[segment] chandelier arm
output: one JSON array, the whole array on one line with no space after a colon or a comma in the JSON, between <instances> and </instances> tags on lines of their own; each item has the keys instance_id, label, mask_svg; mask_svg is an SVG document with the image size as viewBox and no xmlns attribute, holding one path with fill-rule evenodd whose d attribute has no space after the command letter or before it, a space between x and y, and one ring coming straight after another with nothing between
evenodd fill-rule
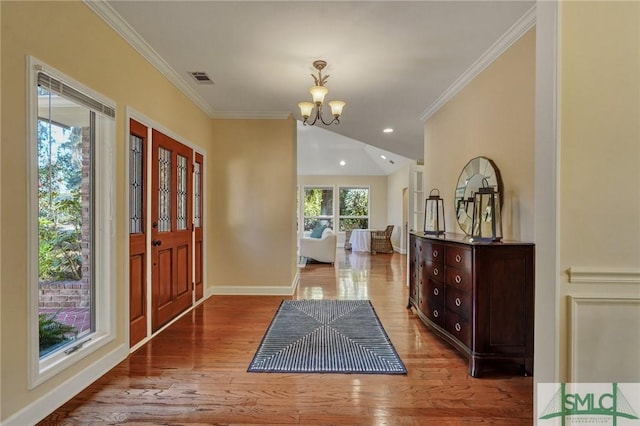
<instances>
[{"instance_id":1,"label":"chandelier arm","mask_svg":"<svg viewBox=\"0 0 640 426\"><path fill-rule=\"evenodd\" d=\"M315 113L312 121L309 121L309 119L305 119L303 122L303 125L307 125L311 126L315 125L315 123L319 121L323 123L325 125L330 125L334 123L339 124L340 122L338 117L334 117L331 121L327 122L324 120L322 115L316 111L316 113Z\"/></svg>"},{"instance_id":2,"label":"chandelier arm","mask_svg":"<svg viewBox=\"0 0 640 426\"><path fill-rule=\"evenodd\" d=\"M313 115L314 115L313 120L310 122L309 123L307 119L307 121L308 125L312 126L317 122L318 118L318 108L315 108L314 111L315 111Z\"/></svg>"},{"instance_id":3,"label":"chandelier arm","mask_svg":"<svg viewBox=\"0 0 640 426\"><path fill-rule=\"evenodd\" d=\"M330 122L325 122L325 121L321 115L320 114L320 118L319 116L321 122L326 125L330 125L337 121L337 120L334 116L333 120L329 121Z\"/></svg>"}]
</instances>

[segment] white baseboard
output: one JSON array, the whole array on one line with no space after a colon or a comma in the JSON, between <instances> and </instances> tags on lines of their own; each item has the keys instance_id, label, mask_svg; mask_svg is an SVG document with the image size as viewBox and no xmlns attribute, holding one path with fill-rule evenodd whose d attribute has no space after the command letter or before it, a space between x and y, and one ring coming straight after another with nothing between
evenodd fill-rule
<instances>
[{"instance_id":1,"label":"white baseboard","mask_svg":"<svg viewBox=\"0 0 640 426\"><path fill-rule=\"evenodd\" d=\"M299 280L299 272L297 272L291 284L282 286L261 286L257 285L253 286L218 286L208 287L206 290L207 297L214 295L239 295L254 296L258 295L267 296L290 296L295 293Z\"/></svg>"},{"instance_id":2,"label":"white baseboard","mask_svg":"<svg viewBox=\"0 0 640 426\"><path fill-rule=\"evenodd\" d=\"M124 344L119 346L108 354L97 361L89 368L82 371L61 384L34 401L2 422L2 426L20 426L36 424L84 389L96 380L105 374L123 360L129 355L128 347Z\"/></svg>"},{"instance_id":3,"label":"white baseboard","mask_svg":"<svg viewBox=\"0 0 640 426\"><path fill-rule=\"evenodd\" d=\"M405 249L401 249L401 248L397 246L393 246L394 251L399 253L402 254L407 254L407 250Z\"/></svg>"}]
</instances>

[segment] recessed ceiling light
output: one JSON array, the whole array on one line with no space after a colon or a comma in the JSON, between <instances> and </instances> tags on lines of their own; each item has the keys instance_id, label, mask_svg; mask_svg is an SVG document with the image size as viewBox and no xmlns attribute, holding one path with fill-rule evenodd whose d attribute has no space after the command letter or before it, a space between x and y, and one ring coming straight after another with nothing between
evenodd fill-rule
<instances>
[{"instance_id":1,"label":"recessed ceiling light","mask_svg":"<svg viewBox=\"0 0 640 426\"><path fill-rule=\"evenodd\" d=\"M382 132L387 133L391 133L395 130L392 128L386 128L382 130L384 131Z\"/></svg>"},{"instance_id":2,"label":"recessed ceiling light","mask_svg":"<svg viewBox=\"0 0 640 426\"><path fill-rule=\"evenodd\" d=\"M339 164L342 166L345 166L346 164L347 163L343 160L341 160Z\"/></svg>"},{"instance_id":3,"label":"recessed ceiling light","mask_svg":"<svg viewBox=\"0 0 640 426\"><path fill-rule=\"evenodd\" d=\"M381 158L385 160L386 160L386 156L384 155L380 155Z\"/></svg>"}]
</instances>

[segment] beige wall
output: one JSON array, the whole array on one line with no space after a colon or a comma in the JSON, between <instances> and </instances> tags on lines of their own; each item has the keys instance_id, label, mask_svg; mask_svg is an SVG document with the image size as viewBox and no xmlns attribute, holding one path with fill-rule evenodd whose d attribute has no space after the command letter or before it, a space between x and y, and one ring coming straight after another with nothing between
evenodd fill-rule
<instances>
[{"instance_id":1,"label":"beige wall","mask_svg":"<svg viewBox=\"0 0 640 426\"><path fill-rule=\"evenodd\" d=\"M234 293L239 294L273 292L281 294L283 290L293 285L296 272L296 246L295 229L297 141L295 120L290 116L287 120L214 120L214 134L215 142L211 148L209 158L209 199L207 204L209 232L208 281L209 291L215 293ZM269 291L258 287L270 287Z\"/></svg>"},{"instance_id":2,"label":"beige wall","mask_svg":"<svg viewBox=\"0 0 640 426\"><path fill-rule=\"evenodd\" d=\"M2 352L0 380L2 392L0 407L2 419L6 419L39 398L56 393L63 384L69 385L80 373L85 375L106 359L112 350L126 345L127 309L124 302L127 286L125 274L127 237L125 223L124 163L126 142L125 127L125 107L130 106L171 131L206 149L213 137L211 120L172 85L81 2L1 2L2 46L2 92L1 189L2 196L0 257L1 271L1 315L0 325ZM26 250L27 232L26 143L26 75L26 55L32 55L94 90L117 102L116 187L115 245L117 266L114 275L117 317L116 340L87 357L77 364L32 390L28 390L27 349L27 265Z\"/></svg>"},{"instance_id":3,"label":"beige wall","mask_svg":"<svg viewBox=\"0 0 640 426\"><path fill-rule=\"evenodd\" d=\"M125 296L128 291L126 273L128 238L126 232L124 165L126 141L126 108L131 107L138 114L205 153L206 199L206 292L210 295L220 288L247 293L245 286L270 287L270 291L285 292L295 284L296 273L295 200L296 176L296 137L294 120L211 120L81 2L0 2L2 22L2 90L1 199L11 199L11 209L5 202L1 206L1 316L0 334L2 347L12 347L10 352L2 350L0 419L5 420L41 398L45 399L55 394L59 398L61 388L71 396L78 391L69 383L78 383L113 361L112 350L128 349ZM28 391L27 348L27 323L16 319L27 319L26 250L27 226L25 175L26 171L26 58L30 54L117 103L116 194L115 246L117 267L114 276L117 317L116 340L34 389Z\"/></svg>"},{"instance_id":4,"label":"beige wall","mask_svg":"<svg viewBox=\"0 0 640 426\"><path fill-rule=\"evenodd\" d=\"M560 331L560 377L566 380L640 382L640 204L640 2L565 2L560 9L560 70L559 74L560 168L560 259L559 263ZM596 323L584 323L583 314L599 313Z\"/></svg>"},{"instance_id":5,"label":"beige wall","mask_svg":"<svg viewBox=\"0 0 640 426\"><path fill-rule=\"evenodd\" d=\"M337 189L338 186L369 186L370 190L370 210L369 227L372 229L384 229L387 224L387 176L297 176L297 182L301 195L301 200L303 200L302 192L305 186L333 186ZM344 233L339 233L338 244L342 245L344 241ZM334 196L334 202L337 202L337 192ZM333 214L339 215L337 210ZM334 208L337 209L337 204Z\"/></svg>"},{"instance_id":6,"label":"beige wall","mask_svg":"<svg viewBox=\"0 0 640 426\"><path fill-rule=\"evenodd\" d=\"M614 267L638 266L640 261L640 80L640 2L568 2L563 5L561 17L561 120L561 253L565 268L574 265L608 265Z\"/></svg>"},{"instance_id":7,"label":"beige wall","mask_svg":"<svg viewBox=\"0 0 640 426\"><path fill-rule=\"evenodd\" d=\"M535 30L530 30L429 119L425 124L425 188L427 193L433 188L438 188L445 204L447 232L461 233L454 213L454 197L457 181L461 171L468 161L477 156L484 156L493 160L500 171L504 185L503 234L506 239L532 241L534 233L533 225L534 197L534 130Z\"/></svg>"}]
</instances>

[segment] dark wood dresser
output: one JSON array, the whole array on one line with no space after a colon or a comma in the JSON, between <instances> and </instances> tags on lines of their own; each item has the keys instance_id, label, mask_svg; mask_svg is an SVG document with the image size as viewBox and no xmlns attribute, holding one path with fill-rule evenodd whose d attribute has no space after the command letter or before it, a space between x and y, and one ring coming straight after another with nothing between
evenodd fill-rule
<instances>
[{"instance_id":1,"label":"dark wood dresser","mask_svg":"<svg viewBox=\"0 0 640 426\"><path fill-rule=\"evenodd\" d=\"M410 234L409 271L409 307L413 306L421 320L432 330L469 358L469 374L474 377L480 377L483 362L489 360L509 362L521 365L524 374L533 374L534 290L534 244L509 241L494 243L471 243L467 235L451 234L433 236L414 231Z\"/></svg>"}]
</instances>

